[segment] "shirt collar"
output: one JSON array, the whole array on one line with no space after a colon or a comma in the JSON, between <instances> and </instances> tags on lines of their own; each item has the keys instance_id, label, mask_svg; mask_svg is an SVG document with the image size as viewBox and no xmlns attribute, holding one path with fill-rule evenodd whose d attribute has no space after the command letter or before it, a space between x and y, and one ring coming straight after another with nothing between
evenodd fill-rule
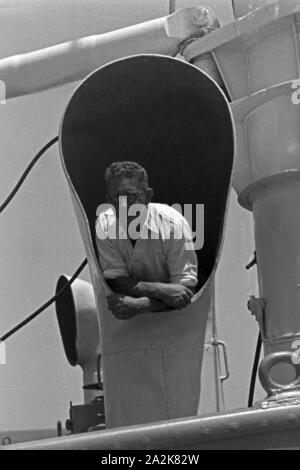
<instances>
[{"instance_id":1,"label":"shirt collar","mask_svg":"<svg viewBox=\"0 0 300 470\"><path fill-rule=\"evenodd\" d=\"M144 227L148 228L151 232L158 234L159 234L159 231L160 221L158 212L154 210L154 206L153 203L149 203L148 206L147 210L148 210L146 219L144 225Z\"/></svg>"},{"instance_id":2,"label":"shirt collar","mask_svg":"<svg viewBox=\"0 0 300 470\"><path fill-rule=\"evenodd\" d=\"M160 219L159 213L154 210L154 203L149 203L147 207L147 215L145 220L141 229L140 235L142 239L142 234L145 234L145 230L149 229L152 233L159 234L159 228L161 224ZM101 215L100 214L106 218L109 224L117 223L117 218L116 218L114 209L111 207L106 209L105 212L101 212L100 205L97 209L97 216ZM119 225L121 231L125 233L125 230L121 223L117 225Z\"/></svg>"}]
</instances>

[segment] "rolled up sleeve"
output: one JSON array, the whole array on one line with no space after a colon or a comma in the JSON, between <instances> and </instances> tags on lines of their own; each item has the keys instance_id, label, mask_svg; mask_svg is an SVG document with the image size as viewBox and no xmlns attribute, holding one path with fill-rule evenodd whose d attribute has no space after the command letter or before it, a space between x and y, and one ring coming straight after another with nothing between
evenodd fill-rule
<instances>
[{"instance_id":1,"label":"rolled up sleeve","mask_svg":"<svg viewBox=\"0 0 300 470\"><path fill-rule=\"evenodd\" d=\"M181 224L176 226L175 235L168 240L167 255L167 261L170 278L171 283L184 285L188 287L192 287L196 286L198 282L197 273L197 257L193 246L191 230L186 220L184 219Z\"/></svg>"},{"instance_id":2,"label":"rolled up sleeve","mask_svg":"<svg viewBox=\"0 0 300 470\"><path fill-rule=\"evenodd\" d=\"M99 220L96 223L96 243L97 247L100 266L103 273L105 279L114 279L118 277L124 276L128 277L128 272L127 267L115 240L108 238L98 237L99 231Z\"/></svg>"}]
</instances>

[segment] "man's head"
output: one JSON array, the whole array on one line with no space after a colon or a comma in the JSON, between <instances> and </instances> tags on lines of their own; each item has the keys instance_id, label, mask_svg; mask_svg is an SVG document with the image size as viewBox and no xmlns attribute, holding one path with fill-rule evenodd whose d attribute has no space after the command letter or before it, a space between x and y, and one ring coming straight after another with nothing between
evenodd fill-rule
<instances>
[{"instance_id":1,"label":"man's head","mask_svg":"<svg viewBox=\"0 0 300 470\"><path fill-rule=\"evenodd\" d=\"M105 170L105 180L107 199L117 210L119 206L120 198L126 196L127 200L127 206L128 208L134 204L142 204L146 206L151 201L153 194L153 190L149 187L148 180L148 176L146 170L141 166L135 162L129 161L124 161L122 162L114 162Z\"/></svg>"}]
</instances>

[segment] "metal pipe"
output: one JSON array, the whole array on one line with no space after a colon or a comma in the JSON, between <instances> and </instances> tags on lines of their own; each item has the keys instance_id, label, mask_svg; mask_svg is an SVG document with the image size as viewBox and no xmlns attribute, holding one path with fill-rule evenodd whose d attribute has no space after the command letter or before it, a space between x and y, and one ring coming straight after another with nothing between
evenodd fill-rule
<instances>
[{"instance_id":1,"label":"metal pipe","mask_svg":"<svg viewBox=\"0 0 300 470\"><path fill-rule=\"evenodd\" d=\"M263 362L261 372L262 384L269 395L276 393L270 400L273 407L281 391L283 397L279 400L295 400L299 404L300 390L300 371L298 365L298 346L300 342L300 327L299 312L300 302L299 287L300 265L300 246L299 241L300 227L298 202L300 195L300 175L299 154L300 144L298 124L299 118L299 109L295 101L296 96L294 80L268 88L232 104L236 124L239 158L236 162L233 185L239 195L239 201L242 206L252 211L253 215L260 299L250 298L249 308L258 321L267 359ZM276 386L270 370L279 361L282 365L276 368ZM295 368L297 380L291 378L290 365Z\"/></svg>"},{"instance_id":2,"label":"metal pipe","mask_svg":"<svg viewBox=\"0 0 300 470\"><path fill-rule=\"evenodd\" d=\"M165 449L174 450L194 449L192 450L227 448L225 449L254 448L261 449L266 448L299 446L300 418L300 406L296 406L265 410L245 410L223 414L209 416L202 418L191 418L154 423L150 425L125 427L119 429L88 433L71 436L56 438L5 446L6 450L114 450Z\"/></svg>"},{"instance_id":3,"label":"metal pipe","mask_svg":"<svg viewBox=\"0 0 300 470\"><path fill-rule=\"evenodd\" d=\"M169 14L171 14L175 12L176 8L176 0L169 0Z\"/></svg>"},{"instance_id":4,"label":"metal pipe","mask_svg":"<svg viewBox=\"0 0 300 470\"><path fill-rule=\"evenodd\" d=\"M213 297L212 301L213 305L212 312L213 310L213 321L212 330L213 334L212 343L214 350L214 357L215 375L216 407L217 412L225 412L225 400L222 380L221 379L221 362L220 358L219 345L217 333L216 312L216 302L215 298L216 294L215 288L213 292Z\"/></svg>"},{"instance_id":5,"label":"metal pipe","mask_svg":"<svg viewBox=\"0 0 300 470\"><path fill-rule=\"evenodd\" d=\"M0 81L5 84L7 99L44 90L82 79L92 71L104 64L123 57L144 53L150 53L168 55L174 55L181 41L194 34L201 28L203 21L202 7L181 9L171 15L135 25L100 35L89 36L25 54L17 55L0 60Z\"/></svg>"}]
</instances>

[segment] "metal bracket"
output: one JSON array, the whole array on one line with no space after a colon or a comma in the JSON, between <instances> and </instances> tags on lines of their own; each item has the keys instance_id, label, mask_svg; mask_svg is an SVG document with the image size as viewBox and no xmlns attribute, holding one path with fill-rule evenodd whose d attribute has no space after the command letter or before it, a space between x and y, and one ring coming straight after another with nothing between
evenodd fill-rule
<instances>
[{"instance_id":1,"label":"metal bracket","mask_svg":"<svg viewBox=\"0 0 300 470\"><path fill-rule=\"evenodd\" d=\"M260 298L256 298L255 296L251 296L247 304L249 310L259 324L262 340L266 340L265 327L265 311L266 303L264 299Z\"/></svg>"},{"instance_id":2,"label":"metal bracket","mask_svg":"<svg viewBox=\"0 0 300 470\"><path fill-rule=\"evenodd\" d=\"M300 405L300 364L295 361L294 353L287 351L283 351L270 354L264 358L260 366L259 373L259 377L262 385L268 395L266 399L259 403L259 407L264 409L273 408L284 406ZM288 363L294 366L296 373L296 379L288 384L286 385L280 384L274 381L271 376L271 369L277 364L282 364L284 363Z\"/></svg>"}]
</instances>

